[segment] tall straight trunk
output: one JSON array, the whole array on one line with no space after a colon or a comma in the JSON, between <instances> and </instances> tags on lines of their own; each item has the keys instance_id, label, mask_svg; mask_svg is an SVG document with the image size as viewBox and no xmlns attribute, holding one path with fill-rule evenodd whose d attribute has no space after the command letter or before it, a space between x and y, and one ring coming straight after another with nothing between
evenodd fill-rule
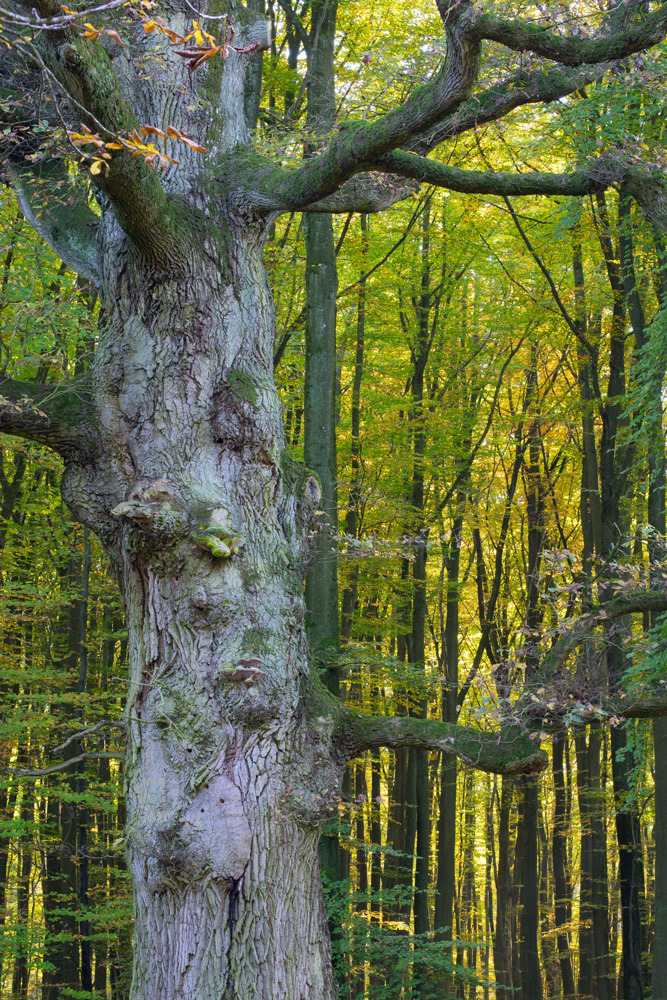
<instances>
[{"instance_id":1,"label":"tall straight trunk","mask_svg":"<svg viewBox=\"0 0 667 1000\"><path fill-rule=\"evenodd\" d=\"M368 248L368 216L362 213L360 220L362 243L362 271L358 282L355 355L351 402L351 434L350 491L345 522L345 530L350 539L356 539L359 531L359 511L361 500L361 394L364 366L367 278L365 272L365 261ZM355 562L350 573L348 585L343 593L341 623L341 637L344 641L350 638L352 626L352 618L357 599L359 568Z\"/></svg>"},{"instance_id":2,"label":"tall straight trunk","mask_svg":"<svg viewBox=\"0 0 667 1000\"><path fill-rule=\"evenodd\" d=\"M335 553L338 518L337 511L337 474L335 420L336 332L336 298L338 283L333 230L331 216L314 213L307 216L304 222L306 253L306 369L304 388L304 462L318 476L322 493L320 508L322 512L313 563L306 578L306 596L308 636L313 654L325 668L325 683L334 694L338 691L338 675L335 669L326 666L329 656L338 648L338 573Z\"/></svg>"},{"instance_id":3,"label":"tall straight trunk","mask_svg":"<svg viewBox=\"0 0 667 1000\"><path fill-rule=\"evenodd\" d=\"M609 967L609 943L607 849L606 831L603 820L603 793L600 783L600 726L591 725L588 743L585 736L577 736L578 777L582 815L582 877L580 899L580 918L586 925L580 929L580 989L599 1000L611 1000L612 983ZM581 482L581 515L583 539L582 559L586 583L583 600L584 609L591 608L592 596L589 580L592 571L594 555L602 550L602 534L600 496L593 410L593 360L597 360L597 334L593 342L589 334L597 331L587 325L585 286L582 247L578 239L573 246L573 272L575 284L575 322L580 338L577 345L579 390L581 399L583 448ZM615 330L621 322L620 301L616 297ZM613 286L620 295L617 273L612 266ZM595 656L587 654L588 660L592 662ZM598 683L603 684L603 677L598 677Z\"/></svg>"},{"instance_id":4,"label":"tall straight trunk","mask_svg":"<svg viewBox=\"0 0 667 1000\"><path fill-rule=\"evenodd\" d=\"M32 847L30 843L30 834L34 821L34 803L32 793L32 785L28 782L24 782L21 794L21 805L19 813L21 831L16 843L16 919L14 963L12 978L12 996L19 1000L27 1000L30 974L29 959L29 924L30 878L32 867ZM27 744L28 735L26 734L17 754L17 761L22 768L28 768L30 764L30 756Z\"/></svg>"},{"instance_id":5,"label":"tall straight trunk","mask_svg":"<svg viewBox=\"0 0 667 1000\"><path fill-rule=\"evenodd\" d=\"M466 777L465 809L462 819L462 858L460 916L460 937L464 940L476 942L476 920L475 855L476 811L477 799L473 772L468 770ZM460 950L465 951L466 965L469 970L477 967L477 950L475 946ZM471 985L468 995L470 1000L474 1000L473 986Z\"/></svg>"},{"instance_id":6,"label":"tall straight trunk","mask_svg":"<svg viewBox=\"0 0 667 1000\"><path fill-rule=\"evenodd\" d=\"M590 804L588 764L588 747L585 734L579 734L575 740L577 763L577 784L579 811L581 828L580 841L580 887L579 910L579 971L578 990L581 997L592 997L594 992L594 979L592 919L591 855Z\"/></svg>"},{"instance_id":7,"label":"tall straight trunk","mask_svg":"<svg viewBox=\"0 0 667 1000\"><path fill-rule=\"evenodd\" d=\"M336 331L336 298L338 283L333 230L331 216L312 214L306 217L304 224L306 252L306 370L304 388L304 462L318 476L322 493L320 526L313 562L306 579L306 602L308 617L308 636L314 656L320 660L325 669L325 684L335 694L338 690L338 675L335 669L326 666L329 656L338 646L338 583L337 560L335 556L337 528L337 475L335 419Z\"/></svg>"},{"instance_id":8,"label":"tall straight trunk","mask_svg":"<svg viewBox=\"0 0 667 1000\"><path fill-rule=\"evenodd\" d=\"M498 843L496 889L496 912L494 946L493 950L495 978L499 985L498 996L504 1000L510 997L513 985L511 920L512 908L512 884L511 835L510 820L516 780L503 775L499 800L498 827Z\"/></svg>"},{"instance_id":9,"label":"tall straight trunk","mask_svg":"<svg viewBox=\"0 0 667 1000\"><path fill-rule=\"evenodd\" d=\"M590 859L593 959L595 995L596 1000L613 1000L613 984L609 967L610 946L609 941L609 903L607 857L608 850L605 819L605 792L601 780L601 754L602 750L601 727L597 722L590 725L588 749L588 774L590 797Z\"/></svg>"},{"instance_id":10,"label":"tall straight trunk","mask_svg":"<svg viewBox=\"0 0 667 1000\"><path fill-rule=\"evenodd\" d=\"M42 1000L58 1000L62 988L79 989L81 985L79 940L80 932L77 919L78 901L78 833L77 778L71 773L67 780L69 794L62 795L54 788L49 796L47 820L60 841L47 846L43 884L46 943L44 957L46 966L42 978ZM82 575L83 565L80 552L72 551L63 578L63 583L68 592L69 606L58 625L66 650L64 660L68 671L71 695L76 695L80 684L82 637L81 625L84 605L82 598ZM63 709L71 732L80 730L80 717L70 704ZM74 739L63 751L64 760L69 760L79 756L81 752L80 742Z\"/></svg>"},{"instance_id":11,"label":"tall straight trunk","mask_svg":"<svg viewBox=\"0 0 667 1000\"><path fill-rule=\"evenodd\" d=\"M626 390L625 349L626 312L630 313L637 348L642 340L644 320L634 274L629 197L622 186L619 198L618 221L618 246L614 247L606 200L603 194L597 196L600 219L600 242L613 298L608 369L607 398L603 401L598 387L596 393L599 399L602 428L599 450L599 527L595 534L599 555L606 559L619 545L624 548L629 525L627 507L635 448L634 443L622 434L629 421L621 403ZM616 727L611 732L612 774L616 807L616 829L619 851L619 876L621 900L622 946L622 995L625 1000L639 1000L642 995L641 945L640 873L643 882L643 869L641 839L637 811L629 796L633 754L628 752L627 735L623 727ZM621 636L628 634L629 621L618 620L615 629L605 627L604 638L608 684L613 691L618 686L626 668ZM601 956L597 984L603 997L611 985ZM583 268L580 255L575 260L575 287L584 288ZM613 595L613 584L608 585L600 582L600 598ZM598 938L604 939L604 927L597 927ZM592 679L602 682L602 677Z\"/></svg>"},{"instance_id":12,"label":"tall straight trunk","mask_svg":"<svg viewBox=\"0 0 667 1000\"><path fill-rule=\"evenodd\" d=\"M325 684L332 693L338 693L339 685L337 669L326 666L330 655L338 649L338 564L335 555L338 526L337 495L336 406L336 302L338 280L332 216L326 213L311 213L304 217L304 229L306 256L306 311L305 322L306 344L306 367L304 389L304 458L306 466L318 475L322 494L320 504L322 513L313 562L306 579L307 632L312 652L325 669ZM311 45L308 51L307 124L314 138L327 133L335 122L334 52L337 6L335 0L316 0L311 7Z\"/></svg>"},{"instance_id":13,"label":"tall straight trunk","mask_svg":"<svg viewBox=\"0 0 667 1000\"><path fill-rule=\"evenodd\" d=\"M654 719L653 724L654 758L654 831L655 863L654 894L654 926L652 980L652 1000L667 1000L667 719ZM666 489L666 470L661 393L665 375L665 358L653 374L654 384L653 411L647 414L649 441L648 467L649 471L647 518L649 525L655 529L659 537L649 542L648 548L650 560L658 566L664 554L664 539L667 532L667 523L665 509ZM658 263L656 281L659 304L663 313L667 306L667 249L662 238L654 233ZM650 625L657 626L657 616L653 617Z\"/></svg>"},{"instance_id":14,"label":"tall straight trunk","mask_svg":"<svg viewBox=\"0 0 667 1000\"><path fill-rule=\"evenodd\" d=\"M437 853L438 861L434 921L434 929L446 938L453 938L453 910L455 890L456 822L456 802L457 762L448 755L443 754L440 763L440 786ZM442 714L443 721L455 724L457 717L459 646L459 600L461 539L464 519L458 514L453 524L446 555L446 582L447 592L444 647L446 684L443 689Z\"/></svg>"},{"instance_id":15,"label":"tall straight trunk","mask_svg":"<svg viewBox=\"0 0 667 1000\"><path fill-rule=\"evenodd\" d=\"M520 779L521 795L520 800L517 837L520 844L520 865L521 875L519 901L520 905L520 946L519 951L521 975L521 986L523 996L542 1000L542 979L538 939L540 923L539 916L538 835L539 785L535 776L525 776Z\"/></svg>"},{"instance_id":16,"label":"tall straight trunk","mask_svg":"<svg viewBox=\"0 0 667 1000\"><path fill-rule=\"evenodd\" d=\"M655 846L654 921L654 936L652 982L652 1000L667 1000L667 797L667 725L665 719L653 722L654 755L655 807L654 836Z\"/></svg>"},{"instance_id":17,"label":"tall straight trunk","mask_svg":"<svg viewBox=\"0 0 667 1000\"><path fill-rule=\"evenodd\" d=\"M563 996L563 1000L575 1000L576 994L568 928L571 912L572 889L567 860L567 843L569 836L569 818L567 812L563 765L565 736L561 733L554 734L552 749L552 767L554 786L554 813L552 839L552 850L555 904L554 911L556 934L556 943L560 966Z\"/></svg>"},{"instance_id":18,"label":"tall straight trunk","mask_svg":"<svg viewBox=\"0 0 667 1000\"><path fill-rule=\"evenodd\" d=\"M89 875L88 830L90 815L84 798L86 787L83 760L78 764L78 775L76 786L78 799L77 846L78 894L80 912L79 933L81 942L80 959L81 986L83 991L92 992L93 987L92 948L90 937L90 922L87 912L89 904ZM84 528L84 549L82 566L80 599L77 603L77 632L79 671L77 691L81 697L85 694L87 685L88 661L87 632L89 581L91 559L89 529ZM84 720L82 715L81 724Z\"/></svg>"},{"instance_id":19,"label":"tall straight trunk","mask_svg":"<svg viewBox=\"0 0 667 1000\"><path fill-rule=\"evenodd\" d=\"M108 905L110 898L109 890L110 872L110 858L113 839L111 835L111 817L108 810L99 810L97 817L99 852L97 871L97 883L94 887L98 899L102 900L103 905ZM114 616L108 601L104 600L102 604L102 612L101 625L104 636L101 646L99 689L103 696L102 701L104 714L108 717L108 703L107 698L109 677L112 672L117 641L114 635ZM94 958L93 990L106 998L109 963L109 943L107 938L97 937L93 944ZM101 785L107 784L111 776L109 759L101 758L98 765L97 778Z\"/></svg>"},{"instance_id":20,"label":"tall straight trunk","mask_svg":"<svg viewBox=\"0 0 667 1000\"><path fill-rule=\"evenodd\" d=\"M494 790L491 784L490 777L487 778L485 791L486 795L485 866L484 915L484 940L483 963L484 1000L489 1000L490 988L490 944L493 939L494 931L493 902L493 863L495 852L494 842L495 838L493 807L494 809Z\"/></svg>"},{"instance_id":21,"label":"tall straight trunk","mask_svg":"<svg viewBox=\"0 0 667 1000\"><path fill-rule=\"evenodd\" d=\"M338 518L336 420L336 304L338 277L332 215L315 213L305 215L303 222L306 259L305 286L305 330L306 352L304 391L304 462L318 477L321 491L319 529L305 587L306 621L311 660L321 672L326 687L336 696L340 690L339 672L331 660L339 645L337 534ZM335 121L334 47L337 7L335 0L316 0L311 7L311 45L307 51L308 94L307 103L307 123L316 148L318 136L326 133ZM343 877L341 848L336 830L329 830L320 839L319 854L323 872L333 882ZM337 936L341 930L330 921L330 933Z\"/></svg>"},{"instance_id":22,"label":"tall straight trunk","mask_svg":"<svg viewBox=\"0 0 667 1000\"><path fill-rule=\"evenodd\" d=\"M366 992L366 967L368 956L368 924L367 920L369 907L368 893L369 889L369 854L367 850L365 815L366 803L368 799L365 765L361 760L355 767L355 792L356 816L353 831L357 843L356 856L357 892L357 912L365 914L366 918L358 920L355 925L354 955L357 971L356 975L352 981L352 996L363 999Z\"/></svg>"},{"instance_id":23,"label":"tall straight trunk","mask_svg":"<svg viewBox=\"0 0 667 1000\"><path fill-rule=\"evenodd\" d=\"M557 966L553 936L551 932L551 917L553 910L553 902L551 890L549 838L542 805L539 810L538 821L539 847L539 898L540 916L541 960L544 971L544 994L549 1000L557 996L558 988Z\"/></svg>"},{"instance_id":24,"label":"tall straight trunk","mask_svg":"<svg viewBox=\"0 0 667 1000\"><path fill-rule=\"evenodd\" d=\"M26 453L23 449L13 452L13 472L11 479L8 474L6 449L0 446L0 552L5 548L10 520L16 515L21 489L28 466ZM0 943L4 935L7 915L8 868L11 845L11 837L6 833L0 836ZM9 827L10 818L14 815L15 802L18 790L18 782L11 783L2 782L0 789L0 820ZM8 703L14 703L18 692L17 686L4 683L0 686L0 696L4 710L6 698ZM13 625L9 625L5 641L11 645L18 645L18 638ZM5 280L7 279L13 255L13 249L8 252L5 267ZM9 765L9 751L2 760L4 766ZM0 956L0 982L3 972L2 956L4 947Z\"/></svg>"},{"instance_id":25,"label":"tall straight trunk","mask_svg":"<svg viewBox=\"0 0 667 1000\"><path fill-rule=\"evenodd\" d=\"M538 776L527 776L520 778L521 793L517 835L521 844L520 935L520 956L521 982L524 995L532 1000L541 1000L543 988L538 941L540 923L539 912L538 836L539 782ZM528 465L524 470L528 536L526 587L526 605L525 674L527 682L540 664L537 649L542 618L539 594L539 578L545 535L545 498L541 470L541 428L538 408L529 429ZM527 398L532 404L531 409L538 406L537 345L533 342L531 346L531 361L527 376Z\"/></svg>"},{"instance_id":26,"label":"tall straight trunk","mask_svg":"<svg viewBox=\"0 0 667 1000\"><path fill-rule=\"evenodd\" d=\"M611 731L612 773L616 810L616 829L619 851L619 876L621 899L623 1000L641 1000L643 992L642 973L642 923L640 903L640 885L643 892L643 859L638 811L630 792L635 755L630 751L625 727L615 727ZM620 408L620 399L625 391L625 350L624 329L618 324L612 331L610 346L609 398L615 401L607 404L600 450L601 455L602 533L603 554L609 553L628 530L628 516L622 505L629 487L629 469L633 452L632 445L622 445L619 439L627 420ZM621 268L617 269L624 301L631 317L636 339L642 335L643 317L639 315L639 299L633 272L630 199L622 187L619 197L619 253ZM627 666L622 637L629 631L629 621L620 620L615 630L605 627L605 642L609 682L612 689L618 688Z\"/></svg>"},{"instance_id":27,"label":"tall straight trunk","mask_svg":"<svg viewBox=\"0 0 667 1000\"><path fill-rule=\"evenodd\" d=\"M413 351L414 368L411 383L411 423L413 454L411 504L413 520L413 531L416 538L412 568L412 662L424 671L427 610L426 582L427 542L428 531L425 514L426 403L425 396L425 373L431 346L429 323L431 316L431 224L430 200L421 216L422 235L420 291L416 313L416 336ZM430 879L430 836L431 832L429 755L427 750L419 749L413 751L415 758L415 809L416 855L414 893L414 934L425 938L430 929L428 894ZM415 963L413 989L416 998L423 995L429 974L425 966ZM424 718L427 712L427 702L421 698L421 703L415 711Z\"/></svg>"}]
</instances>

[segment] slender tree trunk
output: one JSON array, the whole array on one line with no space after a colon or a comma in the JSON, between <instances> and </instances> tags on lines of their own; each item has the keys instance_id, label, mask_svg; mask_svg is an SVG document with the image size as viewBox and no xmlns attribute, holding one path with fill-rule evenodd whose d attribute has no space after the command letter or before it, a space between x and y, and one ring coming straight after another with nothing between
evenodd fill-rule
<instances>
[{"instance_id":1,"label":"slender tree trunk","mask_svg":"<svg viewBox=\"0 0 667 1000\"><path fill-rule=\"evenodd\" d=\"M368 248L368 216L362 213L360 220L362 243L362 272L360 276L357 297L357 314L354 370L351 401L351 437L350 490L345 523L345 530L350 539L357 539L360 525L361 485L361 391L364 367L367 279L365 273L365 260ZM359 566L355 562L350 572L348 583L342 597L341 636L345 641L351 637L352 619L357 600ZM348 551L354 550L351 544Z\"/></svg>"},{"instance_id":2,"label":"slender tree trunk","mask_svg":"<svg viewBox=\"0 0 667 1000\"><path fill-rule=\"evenodd\" d=\"M494 945L494 974L499 985L498 996L504 1000L510 997L513 983L511 929L512 875L510 823L512 802L514 795L515 779L503 775L499 802L496 898L496 913Z\"/></svg>"},{"instance_id":3,"label":"slender tree trunk","mask_svg":"<svg viewBox=\"0 0 667 1000\"><path fill-rule=\"evenodd\" d=\"M543 991L538 939L540 923L539 912L538 836L539 779L533 775L520 778L521 793L517 836L521 843L520 940L521 983L524 996L537 1000L541 1000ZM541 429L538 408L529 430L529 463L524 473L528 530L528 543L526 585L526 636L525 641L526 681L532 676L539 664L537 648L542 618L539 595L539 578L545 534L545 510L544 489L541 473ZM531 346L531 361L527 376L528 381L527 398L533 406L538 407L537 347L534 342Z\"/></svg>"},{"instance_id":4,"label":"slender tree trunk","mask_svg":"<svg viewBox=\"0 0 667 1000\"><path fill-rule=\"evenodd\" d=\"M313 653L326 669L325 684L334 693L338 692L338 675L336 669L326 667L328 656L338 647L338 580L336 550L337 546L337 472L335 426L336 322L336 296L338 283L331 215L310 214L304 220L306 253L306 371L304 387L304 462L318 477L322 489L321 512L314 561L306 579L306 602L308 617L308 637Z\"/></svg>"},{"instance_id":5,"label":"slender tree trunk","mask_svg":"<svg viewBox=\"0 0 667 1000\"><path fill-rule=\"evenodd\" d=\"M412 566L413 588L412 627L412 662L425 670L425 647L427 604L426 588L427 532L424 504L425 500L424 469L426 446L425 371L430 351L429 324L431 295L430 290L430 204L422 214L421 282L419 307L417 314L417 334L414 352L414 371L411 379L413 458L411 505L414 519L413 528L416 539ZM429 932L428 893L430 873L430 798L428 752L424 750L415 750L416 814L416 856L414 911L414 927L416 935L425 935ZM421 715L426 716L427 705L423 701L419 710ZM417 994L424 988L421 979Z\"/></svg>"},{"instance_id":6,"label":"slender tree trunk","mask_svg":"<svg viewBox=\"0 0 667 1000\"><path fill-rule=\"evenodd\" d=\"M17 883L16 888L16 941L12 979L12 996L19 1000L27 998L30 972L28 947L29 939L30 876L32 868L32 849L30 837L34 821L34 802L31 792L33 787L29 782L25 782L21 790L20 823L20 834L16 842ZM27 744L28 735L24 734L24 741L20 744L17 761L22 768L30 768L30 755Z\"/></svg>"},{"instance_id":7,"label":"slender tree trunk","mask_svg":"<svg viewBox=\"0 0 667 1000\"><path fill-rule=\"evenodd\" d=\"M607 857L608 850L605 819L605 791L601 782L601 757L602 745L600 724L595 723L590 726L588 750L588 777L590 800L590 862L593 963L595 993L596 1000L612 1000L613 983L609 971L609 911Z\"/></svg>"},{"instance_id":8,"label":"slender tree trunk","mask_svg":"<svg viewBox=\"0 0 667 1000\"><path fill-rule=\"evenodd\" d=\"M667 1000L667 719L656 719L653 723L654 757L654 837L655 859L654 902L654 931L652 981L652 1000ZM666 471L661 394L665 373L665 359L653 373L655 389L653 412L647 415L650 438L649 455L648 522L660 536L648 545L649 558L658 565L664 554L667 526L665 510L666 486ZM659 265L656 276L659 303L663 313L667 306L667 249L662 238L654 233ZM650 625L658 625L655 616Z\"/></svg>"},{"instance_id":9,"label":"slender tree trunk","mask_svg":"<svg viewBox=\"0 0 667 1000\"><path fill-rule=\"evenodd\" d=\"M320 513L313 561L306 578L307 633L312 661L322 674L325 685L335 696L340 693L339 673L332 659L339 646L338 579L338 523L336 417L336 302L338 278L332 216L318 213L305 215L303 221L306 257L305 290L305 323L306 357L304 389L304 461L317 474L321 490ZM314 137L325 134L335 121L334 42L337 12L337 3L317 0L311 7L311 45L307 53L307 71L309 78L307 109L307 125ZM334 882L343 877L339 839L336 830L329 830L321 837L319 851L322 868L327 877ZM330 932L334 937L341 931L331 923Z\"/></svg>"},{"instance_id":10,"label":"slender tree trunk","mask_svg":"<svg viewBox=\"0 0 667 1000\"><path fill-rule=\"evenodd\" d=\"M49 797L48 822L60 841L47 846L45 862L46 873L43 884L45 923L46 928L45 967L42 979L42 1000L58 1000L62 989L80 989L80 968L79 930L76 912L78 908L78 815L76 778L71 774L67 780L69 794L63 795L54 787ZM58 626L66 641L66 654L63 659L67 667L71 696L77 692L80 681L82 598L82 562L80 553L73 548L63 579L68 592L69 607ZM78 732L80 719L77 711L69 705L63 707L65 716L74 732ZM63 751L64 760L72 759L80 755L81 747L78 740L74 740Z\"/></svg>"},{"instance_id":11,"label":"slender tree trunk","mask_svg":"<svg viewBox=\"0 0 667 1000\"><path fill-rule=\"evenodd\" d=\"M79 929L81 944L81 965L80 970L82 991L93 992L92 948L90 938L90 920L87 913L89 902L89 865L88 842L89 810L84 800L86 783L84 773L84 762L80 761L78 767L78 775L76 786L79 798L77 832L78 843L77 848L78 890L80 912ZM85 695L87 684L88 662L87 631L89 579L90 571L90 541L88 528L84 528L84 549L81 580L81 594L77 606L78 615L77 628L79 675L77 690L80 696ZM81 718L82 726L84 721L82 713Z\"/></svg>"},{"instance_id":12,"label":"slender tree trunk","mask_svg":"<svg viewBox=\"0 0 667 1000\"><path fill-rule=\"evenodd\" d=\"M552 747L552 765L555 797L552 841L555 905L554 909L556 932L556 941L561 973L563 1000L575 1000L576 994L568 928L570 922L572 890L567 863L567 843L570 831L567 813L563 766L565 736L559 733L554 735Z\"/></svg>"},{"instance_id":13,"label":"slender tree trunk","mask_svg":"<svg viewBox=\"0 0 667 1000\"><path fill-rule=\"evenodd\" d=\"M313 213L304 217L306 260L306 368L304 390L304 461L318 476L322 493L320 527L312 565L306 579L307 632L312 651L325 668L325 684L332 693L338 693L339 684L337 670L326 666L329 655L338 648L338 565L336 556L338 523L337 496L336 405L336 300L338 281L332 215ZM307 117L308 127L315 137L327 133L335 121L334 49L337 8L336 0L316 0L311 7L312 43L308 53L308 91Z\"/></svg>"},{"instance_id":14,"label":"slender tree trunk","mask_svg":"<svg viewBox=\"0 0 667 1000\"><path fill-rule=\"evenodd\" d=\"M452 934L453 906L455 890L456 798L457 764L449 755L442 755L440 770L440 794L438 828L438 873L437 877L434 926L436 930L451 938ZM459 612L460 552L464 519L458 515L453 524L446 557L447 597L445 627L445 671L446 682L443 688L442 717L445 722L455 723L457 718L459 643Z\"/></svg>"},{"instance_id":15,"label":"slender tree trunk","mask_svg":"<svg viewBox=\"0 0 667 1000\"><path fill-rule=\"evenodd\" d=\"M655 849L655 872L654 905L655 921L652 976L652 1000L667 1000L667 900L666 896L667 886L667 790L667 727L666 720L662 719L653 723L654 752L655 756L655 818L654 827Z\"/></svg>"}]
</instances>

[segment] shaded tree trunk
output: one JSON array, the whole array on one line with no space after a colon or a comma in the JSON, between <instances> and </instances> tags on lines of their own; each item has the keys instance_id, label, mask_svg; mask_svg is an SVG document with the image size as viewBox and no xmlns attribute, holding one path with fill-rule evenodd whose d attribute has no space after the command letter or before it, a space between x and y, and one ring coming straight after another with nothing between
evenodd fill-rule
<instances>
[{"instance_id":1,"label":"shaded tree trunk","mask_svg":"<svg viewBox=\"0 0 667 1000\"><path fill-rule=\"evenodd\" d=\"M555 796L552 841L552 849L555 903L554 910L556 933L556 945L560 964L563 1000L575 1000L576 994L568 928L571 918L572 891L567 861L567 844L570 832L569 819L566 808L566 798L563 767L564 747L565 735L555 733L552 746L552 766Z\"/></svg>"}]
</instances>

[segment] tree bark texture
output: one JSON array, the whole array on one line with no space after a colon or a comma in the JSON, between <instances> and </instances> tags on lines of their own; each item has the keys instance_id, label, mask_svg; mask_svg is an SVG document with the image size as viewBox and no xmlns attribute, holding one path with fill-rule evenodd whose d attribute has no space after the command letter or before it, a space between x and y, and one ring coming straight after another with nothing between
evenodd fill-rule
<instances>
[{"instance_id":1,"label":"tree bark texture","mask_svg":"<svg viewBox=\"0 0 667 1000\"><path fill-rule=\"evenodd\" d=\"M96 415L109 454L95 469L70 468L65 483L66 496L87 522L103 528L122 583L131 641L127 771L127 845L135 892L135 998L322 997L331 996L328 944L317 862L318 827L341 777L329 754L316 762L320 737L303 722L300 685L307 673L301 593L298 509L319 498L317 483L295 475L283 452L280 413L271 378L273 333L271 301L261 263L261 234L229 222L226 258L216 260L214 238L204 241L213 266L192 248L193 271L184 282L136 275L137 265L112 227L104 258L106 314L94 370ZM214 554L219 541L231 554ZM131 286L127 279L128 266L136 270Z\"/></svg>"}]
</instances>

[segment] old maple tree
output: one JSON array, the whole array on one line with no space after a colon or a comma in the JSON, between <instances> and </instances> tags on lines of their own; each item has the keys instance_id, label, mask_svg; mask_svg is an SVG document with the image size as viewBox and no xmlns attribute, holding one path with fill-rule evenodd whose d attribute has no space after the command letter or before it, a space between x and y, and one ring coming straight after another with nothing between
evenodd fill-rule
<instances>
[{"instance_id":1,"label":"old maple tree","mask_svg":"<svg viewBox=\"0 0 667 1000\"><path fill-rule=\"evenodd\" d=\"M127 852L136 896L134 1000L330 1000L334 994L317 856L319 831L336 806L345 763L368 748L418 746L452 752L481 769L518 773L542 768L545 757L518 724L488 734L417 718L360 717L334 699L309 672L302 587L320 485L286 453L272 367L275 317L261 257L266 233L279 212L377 211L405 193L407 178L470 192L582 194L622 180L661 230L666 231L663 178L625 159L622 148L563 174L472 173L445 166L426 155L443 141L525 104L555 100L598 78L616 61L661 42L667 23L667 5L627 1L591 17L587 34L569 34L554 21L506 20L465 0L439 0L447 56L434 77L393 110L369 122L347 121L298 168L282 166L253 150L261 51L269 46L267 23L258 10L216 4L204 15L185 0L154 7L111 3L75 12L51 0L24 6L17 0L2 8L3 176L13 187L25 216L66 263L100 291L99 337L90 369L76 381L49 387L3 380L1 429L43 443L64 457L63 496L76 517L101 537L121 582L129 631L131 674L127 711ZM484 89L477 86L484 40L536 57L526 68ZM68 175L73 145L83 152L95 184L98 214Z\"/></svg>"}]
</instances>

